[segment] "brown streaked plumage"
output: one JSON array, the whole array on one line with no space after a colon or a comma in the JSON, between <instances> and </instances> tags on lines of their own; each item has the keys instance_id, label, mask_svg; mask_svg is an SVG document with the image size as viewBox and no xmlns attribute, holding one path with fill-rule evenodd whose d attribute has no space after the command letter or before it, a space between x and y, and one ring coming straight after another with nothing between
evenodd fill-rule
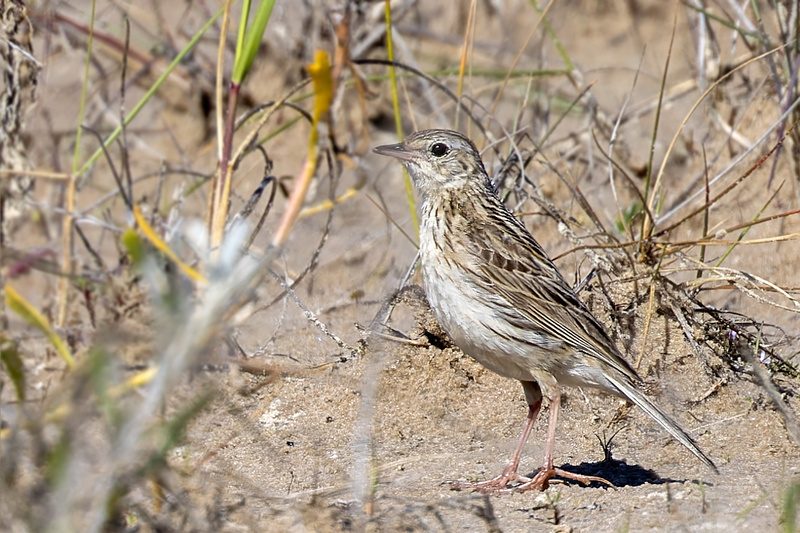
<instances>
[{"instance_id":1,"label":"brown streaked plumage","mask_svg":"<svg viewBox=\"0 0 800 533\"><path fill-rule=\"evenodd\" d=\"M423 197L421 210L420 253L426 294L437 319L459 348L489 369L501 375L521 381L530 410L512 461L499 477L480 483L455 483L456 488L472 488L485 493L505 492L509 483L520 482L513 490L547 489L549 478L558 475L587 483L604 479L570 473L553 467L552 456L561 386L590 387L633 401L711 469L717 469L686 432L636 387L641 380L621 355L603 327L573 291L542 248L524 226L496 196L475 145L462 134L447 130L425 130L410 135L403 143L377 147L376 153L397 158L405 166ZM521 452L541 406L543 392L551 401L543 468L531 479L517 473Z\"/></svg>"}]
</instances>

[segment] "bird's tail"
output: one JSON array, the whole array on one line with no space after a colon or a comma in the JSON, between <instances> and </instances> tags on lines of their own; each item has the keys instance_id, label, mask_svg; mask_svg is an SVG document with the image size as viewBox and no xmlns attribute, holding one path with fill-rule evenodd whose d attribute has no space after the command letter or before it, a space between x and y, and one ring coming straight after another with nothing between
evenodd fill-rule
<instances>
[{"instance_id":1,"label":"bird's tail","mask_svg":"<svg viewBox=\"0 0 800 533\"><path fill-rule=\"evenodd\" d=\"M655 420L669 433L716 473L718 473L716 466L705 454L688 434L673 420L658 407L643 393L634 386L629 380L606 374L606 378L626 397L647 413L651 417Z\"/></svg>"}]
</instances>

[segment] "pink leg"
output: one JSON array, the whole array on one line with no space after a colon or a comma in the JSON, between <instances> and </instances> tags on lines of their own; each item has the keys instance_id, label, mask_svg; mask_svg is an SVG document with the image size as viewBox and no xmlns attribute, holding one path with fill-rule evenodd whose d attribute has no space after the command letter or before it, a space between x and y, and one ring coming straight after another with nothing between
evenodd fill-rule
<instances>
[{"instance_id":1,"label":"pink leg","mask_svg":"<svg viewBox=\"0 0 800 533\"><path fill-rule=\"evenodd\" d=\"M561 397L560 388L556 385L550 403L550 414L548 423L543 466L533 479L521 475L517 473L523 448L528 438L541 407L542 393L537 382L522 382L529 408L528 415L523 430L511 461L499 476L483 482L450 482L451 487L455 490L471 489L484 494L498 495L516 491L523 492L536 489L545 490L549 485L549 479L555 476L576 480L585 484L597 481L613 486L609 481L599 477L578 475L553 467L553 456L558 415ZM508 488L508 483L520 483L514 487Z\"/></svg>"},{"instance_id":2,"label":"pink leg","mask_svg":"<svg viewBox=\"0 0 800 533\"><path fill-rule=\"evenodd\" d=\"M536 489L544 491L549 485L549 481L552 477L557 476L575 480L587 485L593 481L601 482L613 487L613 484L603 478L576 474L553 467L553 454L555 442L555 436L561 397L560 388L556 386L550 402L550 414L548 424L543 465L539 472L531 479L524 482L515 488L516 491L523 492Z\"/></svg>"},{"instance_id":3,"label":"pink leg","mask_svg":"<svg viewBox=\"0 0 800 533\"><path fill-rule=\"evenodd\" d=\"M464 482L456 481L450 483L452 489L456 490L471 489L484 494L498 494L511 491L505 487L510 483L515 482L528 483L533 480L517 473L523 448L528 438L541 407L541 397L534 403L530 404L527 418L522 432L519 438L518 444L510 462L500 475L490 480L479 482Z\"/></svg>"}]
</instances>

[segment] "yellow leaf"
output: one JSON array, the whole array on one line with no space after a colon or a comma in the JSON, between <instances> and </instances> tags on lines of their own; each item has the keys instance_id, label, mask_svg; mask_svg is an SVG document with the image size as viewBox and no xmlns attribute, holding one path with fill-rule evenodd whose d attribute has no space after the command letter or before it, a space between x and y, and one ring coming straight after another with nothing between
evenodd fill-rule
<instances>
[{"instance_id":1,"label":"yellow leaf","mask_svg":"<svg viewBox=\"0 0 800 533\"><path fill-rule=\"evenodd\" d=\"M108 395L113 398L119 398L124 392L141 387L151 382L156 375L159 369L156 365L145 369L130 377L120 384L110 388L108 391Z\"/></svg>"},{"instance_id":2,"label":"yellow leaf","mask_svg":"<svg viewBox=\"0 0 800 533\"><path fill-rule=\"evenodd\" d=\"M279 247L283 245L289 234L296 220L313 176L316 171L317 159L318 124L320 120L327 120L333 92L333 83L329 58L328 54L322 50L317 50L314 63L308 65L307 68L312 80L315 99L312 117L312 128L309 136L308 153L300 175L296 181L290 196L288 204L273 238L273 245Z\"/></svg>"},{"instance_id":3,"label":"yellow leaf","mask_svg":"<svg viewBox=\"0 0 800 533\"><path fill-rule=\"evenodd\" d=\"M334 201L328 200L324 201L319 204L305 208L299 213L298 218L303 218L332 209L336 205L343 202L356 195L358 191L354 188L349 188L346 192L333 200Z\"/></svg>"},{"instance_id":4,"label":"yellow leaf","mask_svg":"<svg viewBox=\"0 0 800 533\"><path fill-rule=\"evenodd\" d=\"M313 114L313 122L315 126L322 119L324 119L329 110L333 95L333 82L329 57L327 53L323 50L316 50L314 62L307 67L312 80L315 99Z\"/></svg>"},{"instance_id":5,"label":"yellow leaf","mask_svg":"<svg viewBox=\"0 0 800 533\"><path fill-rule=\"evenodd\" d=\"M191 267L183 262L177 255L158 235L155 231L143 217L139 206L134 206L133 210L135 219L145 237L159 250L165 255L174 263L191 279L197 282L206 283L205 279L201 274Z\"/></svg>"},{"instance_id":6,"label":"yellow leaf","mask_svg":"<svg viewBox=\"0 0 800 533\"><path fill-rule=\"evenodd\" d=\"M68 348L61 339L55 332L45 317L40 313L18 293L9 285L4 286L6 305L30 324L43 332L70 369L74 367L74 359Z\"/></svg>"}]
</instances>

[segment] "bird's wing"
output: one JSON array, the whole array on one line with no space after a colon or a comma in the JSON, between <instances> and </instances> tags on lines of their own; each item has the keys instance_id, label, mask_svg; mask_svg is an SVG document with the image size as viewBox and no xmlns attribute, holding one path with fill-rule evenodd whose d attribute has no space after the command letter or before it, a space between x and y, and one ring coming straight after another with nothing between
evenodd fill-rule
<instances>
[{"instance_id":1,"label":"bird's wing","mask_svg":"<svg viewBox=\"0 0 800 533\"><path fill-rule=\"evenodd\" d=\"M639 380L637 374L622 357L602 326L576 295L541 247L519 221L507 211L492 210L490 220L473 221L466 234L461 236L463 248L474 258L469 268L473 270L476 282L485 291L499 295L510 308L505 318L513 322L518 321L517 326L539 332L594 357L635 381Z\"/></svg>"}]
</instances>

